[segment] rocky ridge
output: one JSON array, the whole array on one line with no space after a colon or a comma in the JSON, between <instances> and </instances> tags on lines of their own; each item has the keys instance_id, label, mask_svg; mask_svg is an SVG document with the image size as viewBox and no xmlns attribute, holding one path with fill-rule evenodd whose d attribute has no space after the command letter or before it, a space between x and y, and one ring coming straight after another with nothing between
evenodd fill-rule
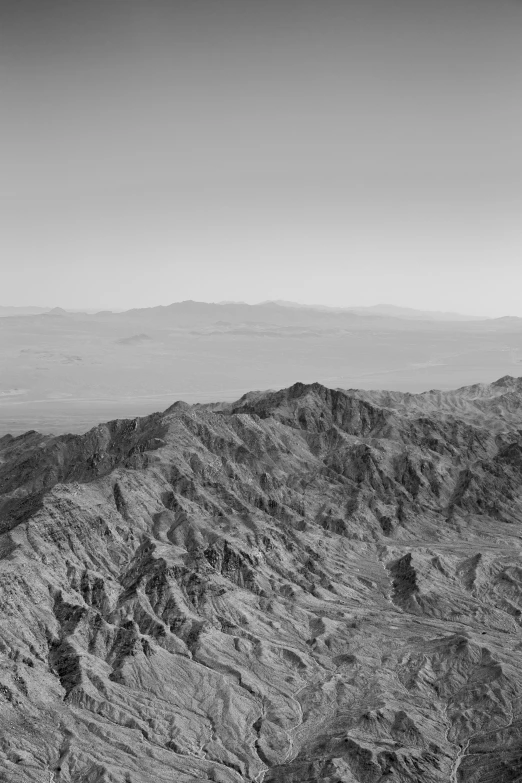
<instances>
[{"instance_id":1,"label":"rocky ridge","mask_svg":"<svg viewBox=\"0 0 522 783\"><path fill-rule=\"evenodd\" d=\"M318 384L299 384L278 392L247 394L234 404L194 405L176 403L161 414L100 425L84 435L44 436L34 432L0 438L0 780L9 783L159 783L213 781L220 783L385 783L505 783L522 779L522 380L507 377L493 384L419 395L330 389Z\"/></svg>"}]
</instances>

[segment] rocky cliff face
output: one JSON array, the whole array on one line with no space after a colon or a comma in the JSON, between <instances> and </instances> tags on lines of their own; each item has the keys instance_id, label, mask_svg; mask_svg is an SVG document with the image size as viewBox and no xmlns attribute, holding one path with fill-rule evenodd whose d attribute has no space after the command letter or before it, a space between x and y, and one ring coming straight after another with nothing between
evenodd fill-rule
<instances>
[{"instance_id":1,"label":"rocky cliff face","mask_svg":"<svg viewBox=\"0 0 522 783\"><path fill-rule=\"evenodd\" d=\"M192 406L177 402L163 414L102 425L82 436L43 437L34 432L0 439L0 780L9 783L193 783L197 782L308 783L495 783L522 780L522 382L506 377L495 384L421 395L331 390L314 383L267 394L251 393L232 405Z\"/></svg>"}]
</instances>

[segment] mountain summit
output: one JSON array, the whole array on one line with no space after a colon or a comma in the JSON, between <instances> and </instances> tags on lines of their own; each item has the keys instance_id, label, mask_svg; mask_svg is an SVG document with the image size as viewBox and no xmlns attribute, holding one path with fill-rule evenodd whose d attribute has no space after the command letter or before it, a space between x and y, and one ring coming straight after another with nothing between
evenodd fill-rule
<instances>
[{"instance_id":1,"label":"mountain summit","mask_svg":"<svg viewBox=\"0 0 522 783\"><path fill-rule=\"evenodd\" d=\"M84 435L44 436L34 432L0 438L0 657L0 781L72 783L242 783L379 783L513 782L521 779L522 626L522 380L508 377L491 384L420 395L335 389L301 382L277 392L250 392L234 403L205 405L172 404L164 413L100 425Z\"/></svg>"}]
</instances>

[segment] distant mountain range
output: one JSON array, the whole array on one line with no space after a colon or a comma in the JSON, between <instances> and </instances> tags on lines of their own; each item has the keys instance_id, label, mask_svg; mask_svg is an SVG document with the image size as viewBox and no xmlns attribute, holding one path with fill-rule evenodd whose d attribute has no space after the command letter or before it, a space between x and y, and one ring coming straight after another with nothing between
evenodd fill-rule
<instances>
[{"instance_id":1,"label":"distant mountain range","mask_svg":"<svg viewBox=\"0 0 522 783\"><path fill-rule=\"evenodd\" d=\"M231 307L249 308L258 308L261 314L266 308L283 307L287 309L313 311L331 314L352 314L363 316L389 317L410 320L439 321L454 322L490 320L485 316L476 316L452 312L428 311L388 304L380 304L369 306L333 307L317 304L309 305L283 300L268 300L254 305L250 305L244 302L224 301L217 303L196 302L190 300L183 302L177 302L170 305L147 308L136 308L125 311L120 309L101 311L90 309L85 310L26 306L21 307L9 306L0 306L0 317L43 314L64 315L71 313L97 314L101 312L105 313L132 313L148 311L152 313L164 312L167 307L170 311L177 306L198 305L223 308Z\"/></svg>"},{"instance_id":2,"label":"distant mountain range","mask_svg":"<svg viewBox=\"0 0 522 783\"><path fill-rule=\"evenodd\" d=\"M308 309L341 313L348 312L364 315L390 316L402 319L415 320L454 321L477 321L490 320L485 316L479 316L463 314L454 312L432 311L428 311L382 303L370 306L338 307L333 307L315 304L311 305L305 305L285 300L269 300L260 304L275 304L281 306L302 309Z\"/></svg>"},{"instance_id":3,"label":"distant mountain range","mask_svg":"<svg viewBox=\"0 0 522 783\"><path fill-rule=\"evenodd\" d=\"M51 307L27 306L4 306L0 305L0 317L19 316L29 316L47 314L59 314L66 315L70 313L96 314L100 311L97 309L89 308L81 310L77 309L66 309L59 307L49 308ZM122 312L122 309L114 309L109 312Z\"/></svg>"}]
</instances>

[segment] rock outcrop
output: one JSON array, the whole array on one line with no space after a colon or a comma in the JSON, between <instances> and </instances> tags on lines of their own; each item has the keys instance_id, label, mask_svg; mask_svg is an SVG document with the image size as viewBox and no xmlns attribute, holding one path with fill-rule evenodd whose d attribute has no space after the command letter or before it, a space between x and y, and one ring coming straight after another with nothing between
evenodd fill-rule
<instances>
[{"instance_id":1,"label":"rock outcrop","mask_svg":"<svg viewBox=\"0 0 522 783\"><path fill-rule=\"evenodd\" d=\"M515 783L522 775L522 381L507 377L491 385L422 395L334 390L300 383L280 392L247 394L234 404L188 406L177 402L162 414L101 425L84 435L52 437L33 432L0 440L0 780L6 783L242 783L458 783Z\"/></svg>"}]
</instances>

